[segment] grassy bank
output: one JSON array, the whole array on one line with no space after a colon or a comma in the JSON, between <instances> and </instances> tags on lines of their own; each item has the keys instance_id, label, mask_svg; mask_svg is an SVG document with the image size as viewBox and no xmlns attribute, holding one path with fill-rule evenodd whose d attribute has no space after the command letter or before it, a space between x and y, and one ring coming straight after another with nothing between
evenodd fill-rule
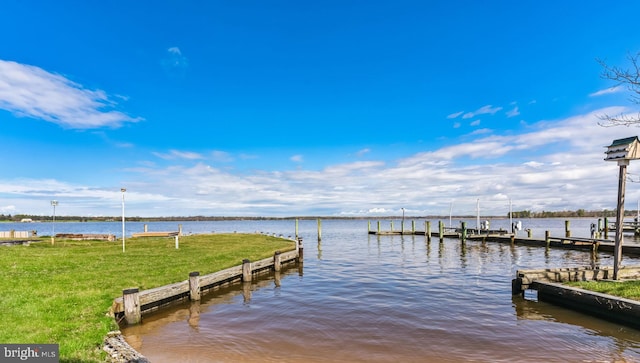
<instances>
[{"instance_id":1,"label":"grassy bank","mask_svg":"<svg viewBox=\"0 0 640 363\"><path fill-rule=\"evenodd\" d=\"M121 295L124 288L137 287L143 290L188 279L188 272L198 271L202 274L212 273L241 263L242 259L258 260L272 255L275 250L285 251L294 248L293 242L262 235L244 234L189 235L180 238L180 248L175 250L175 240L171 238L142 238L126 240L126 253L122 252L122 242L85 241L81 242L57 240L53 247L48 240L28 246L0 247L0 304L3 327L0 331L0 343L55 343L60 345L60 362L80 362L103 361L104 355L98 348L107 332L118 328L112 319L105 316L114 298Z\"/></svg>"},{"instance_id":2,"label":"grassy bank","mask_svg":"<svg viewBox=\"0 0 640 363\"><path fill-rule=\"evenodd\" d=\"M636 280L631 281L590 281L570 282L564 283L567 285L614 296L640 301L640 281Z\"/></svg>"}]
</instances>

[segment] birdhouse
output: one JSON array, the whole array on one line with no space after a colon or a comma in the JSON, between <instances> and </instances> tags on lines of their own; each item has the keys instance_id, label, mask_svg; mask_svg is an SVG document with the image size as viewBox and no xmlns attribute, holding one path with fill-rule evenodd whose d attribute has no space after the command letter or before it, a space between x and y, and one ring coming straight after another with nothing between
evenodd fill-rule
<instances>
[{"instance_id":1,"label":"birdhouse","mask_svg":"<svg viewBox=\"0 0 640 363\"><path fill-rule=\"evenodd\" d=\"M636 159L640 159L640 141L637 136L622 139L614 140L612 144L607 147L605 161L625 161Z\"/></svg>"}]
</instances>

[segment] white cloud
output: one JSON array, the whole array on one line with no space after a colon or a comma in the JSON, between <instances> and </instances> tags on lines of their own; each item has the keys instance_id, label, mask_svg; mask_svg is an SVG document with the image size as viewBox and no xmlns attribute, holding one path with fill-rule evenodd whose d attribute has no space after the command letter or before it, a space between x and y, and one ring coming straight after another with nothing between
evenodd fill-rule
<instances>
[{"instance_id":1,"label":"white cloud","mask_svg":"<svg viewBox=\"0 0 640 363\"><path fill-rule=\"evenodd\" d=\"M479 120L476 120L470 123L470 126L476 126L480 125L481 121L482 120L477 119Z\"/></svg>"},{"instance_id":2,"label":"white cloud","mask_svg":"<svg viewBox=\"0 0 640 363\"><path fill-rule=\"evenodd\" d=\"M362 157L363 156L371 151L369 148L365 148L360 150L355 154L359 157Z\"/></svg>"},{"instance_id":3,"label":"white cloud","mask_svg":"<svg viewBox=\"0 0 640 363\"><path fill-rule=\"evenodd\" d=\"M469 112L464 114L462 117L464 119L472 118L483 114L489 114L493 115L504 108L500 107L494 107L491 105L486 105L473 112Z\"/></svg>"},{"instance_id":4,"label":"white cloud","mask_svg":"<svg viewBox=\"0 0 640 363\"><path fill-rule=\"evenodd\" d=\"M234 157L230 154L226 152L217 150L211 152L211 156L214 161L223 162L230 162L234 161Z\"/></svg>"},{"instance_id":5,"label":"white cloud","mask_svg":"<svg viewBox=\"0 0 640 363\"><path fill-rule=\"evenodd\" d=\"M290 160L294 162L296 162L298 163L303 161L303 156L301 155L294 155L290 157Z\"/></svg>"},{"instance_id":6,"label":"white cloud","mask_svg":"<svg viewBox=\"0 0 640 363\"><path fill-rule=\"evenodd\" d=\"M186 73L186 71L189 65L186 57L182 54L181 50L177 47L171 47L167 49L167 53L162 59L160 63L167 74L171 77L183 77Z\"/></svg>"},{"instance_id":7,"label":"white cloud","mask_svg":"<svg viewBox=\"0 0 640 363\"><path fill-rule=\"evenodd\" d=\"M520 113L518 107L519 106L515 106L514 108L506 112L506 116L510 118L513 117L520 115Z\"/></svg>"},{"instance_id":8,"label":"white cloud","mask_svg":"<svg viewBox=\"0 0 640 363\"><path fill-rule=\"evenodd\" d=\"M589 94L589 97L596 97L608 94L619 93L617 92L621 92L625 89L621 86L614 86L616 87L612 87L600 90Z\"/></svg>"},{"instance_id":9,"label":"white cloud","mask_svg":"<svg viewBox=\"0 0 640 363\"><path fill-rule=\"evenodd\" d=\"M460 111L460 112L453 113L448 115L447 118L448 119L454 119L458 117L464 113L464 111Z\"/></svg>"},{"instance_id":10,"label":"white cloud","mask_svg":"<svg viewBox=\"0 0 640 363\"><path fill-rule=\"evenodd\" d=\"M41 68L10 61L0 60L0 108L12 112L15 116L36 118L57 124L67 128L84 129L107 127L119 127L124 123L141 121L141 118L129 116L113 109L117 104L103 90L91 90L61 75L45 71Z\"/></svg>"},{"instance_id":11,"label":"white cloud","mask_svg":"<svg viewBox=\"0 0 640 363\"><path fill-rule=\"evenodd\" d=\"M127 170L127 180L120 183L127 187L127 207L130 215L305 215L331 214L342 215L381 215L392 213L402 206L414 213L448 215L450 204L455 200L453 214L474 214L477 199L481 200L483 213L505 215L508 207L504 200L512 199L519 209L544 210L615 208L617 196L617 164L603 161L605 148L612 140L629 136L629 128L605 128L598 126L598 114L625 112L624 108L609 108L560 120L532 123L523 134L466 135L463 141L403 157L393 162L374 160L329 165L319 170L298 169L289 171L272 170L234 171L218 169L203 163L184 166L177 159L201 154L172 150L163 155L173 157L178 161L170 165L148 163L143 167ZM119 215L119 187L87 186L55 180L0 180L0 205L17 205L17 212L49 213L48 200L54 198L60 201L60 209L63 214L96 214ZM640 189L628 184L627 201L640 200ZM638 174L639 163L631 162L629 174ZM295 155L292 160L302 160L302 155Z\"/></svg>"},{"instance_id":12,"label":"white cloud","mask_svg":"<svg viewBox=\"0 0 640 363\"><path fill-rule=\"evenodd\" d=\"M169 153L165 153L153 152L152 154L160 158L167 160L185 159L190 160L195 160L204 158L201 154L193 152L174 150L170 150Z\"/></svg>"},{"instance_id":13,"label":"white cloud","mask_svg":"<svg viewBox=\"0 0 640 363\"><path fill-rule=\"evenodd\" d=\"M460 122L456 122L453 124L453 128L459 128L461 127L461 123Z\"/></svg>"}]
</instances>

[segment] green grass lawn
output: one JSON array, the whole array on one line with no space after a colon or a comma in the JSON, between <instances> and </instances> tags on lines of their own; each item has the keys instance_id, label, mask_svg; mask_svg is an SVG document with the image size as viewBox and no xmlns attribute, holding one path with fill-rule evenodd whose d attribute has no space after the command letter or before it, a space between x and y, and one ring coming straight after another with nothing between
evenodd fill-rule
<instances>
[{"instance_id":1,"label":"green grass lawn","mask_svg":"<svg viewBox=\"0 0 640 363\"><path fill-rule=\"evenodd\" d=\"M636 280L632 280L630 281L591 281L569 282L565 283L566 285L606 294L640 301L640 281Z\"/></svg>"},{"instance_id":2,"label":"green grass lawn","mask_svg":"<svg viewBox=\"0 0 640 363\"><path fill-rule=\"evenodd\" d=\"M126 240L126 252L122 253L122 241L113 242L93 241L69 241L57 240L53 246L48 238L28 246L16 246L0 247L0 305L2 321L0 332L0 343L54 343L60 345L60 362L104 362L105 354L99 349L108 331L119 329L113 319L106 315L115 297L121 296L124 288L137 287L143 290L181 281L188 279L189 272L198 271L203 275L241 264L244 258L254 261L272 256L275 250L286 251L296 248L294 242L258 234L215 234L205 235L181 236L179 242L180 249L175 249L175 238L131 238Z\"/></svg>"}]
</instances>

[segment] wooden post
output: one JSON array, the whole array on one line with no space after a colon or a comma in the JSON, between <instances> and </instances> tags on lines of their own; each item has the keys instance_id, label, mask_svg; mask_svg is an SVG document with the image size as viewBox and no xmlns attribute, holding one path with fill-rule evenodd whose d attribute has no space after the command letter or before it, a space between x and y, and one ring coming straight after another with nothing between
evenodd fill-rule
<instances>
[{"instance_id":1,"label":"wooden post","mask_svg":"<svg viewBox=\"0 0 640 363\"><path fill-rule=\"evenodd\" d=\"M570 225L570 221L569 220L565 220L565 237L569 238L570 237L571 237Z\"/></svg>"},{"instance_id":2,"label":"wooden post","mask_svg":"<svg viewBox=\"0 0 640 363\"><path fill-rule=\"evenodd\" d=\"M179 238L176 234L175 239L175 248L178 249L179 249Z\"/></svg>"},{"instance_id":3,"label":"wooden post","mask_svg":"<svg viewBox=\"0 0 640 363\"><path fill-rule=\"evenodd\" d=\"M391 232L393 232L394 228L393 224L393 220L391 220L390 223Z\"/></svg>"},{"instance_id":4,"label":"wooden post","mask_svg":"<svg viewBox=\"0 0 640 363\"><path fill-rule=\"evenodd\" d=\"M278 272L281 270L281 253L280 251L276 251L274 254L274 269L277 273Z\"/></svg>"},{"instance_id":5,"label":"wooden post","mask_svg":"<svg viewBox=\"0 0 640 363\"><path fill-rule=\"evenodd\" d=\"M190 296L190 300L195 301L201 300L200 299L201 295L200 288L200 283L199 279L200 273L196 271L194 272L189 273L189 284Z\"/></svg>"},{"instance_id":6,"label":"wooden post","mask_svg":"<svg viewBox=\"0 0 640 363\"><path fill-rule=\"evenodd\" d=\"M431 222L429 221L425 221L425 234L429 241L431 238Z\"/></svg>"},{"instance_id":7,"label":"wooden post","mask_svg":"<svg viewBox=\"0 0 640 363\"><path fill-rule=\"evenodd\" d=\"M415 220L412 220L412 234L415 234Z\"/></svg>"},{"instance_id":8,"label":"wooden post","mask_svg":"<svg viewBox=\"0 0 640 363\"><path fill-rule=\"evenodd\" d=\"M545 242L547 247L549 247L550 241L550 231L546 230L545 233Z\"/></svg>"},{"instance_id":9,"label":"wooden post","mask_svg":"<svg viewBox=\"0 0 640 363\"><path fill-rule=\"evenodd\" d=\"M439 237L441 241L443 240L444 236L444 225L442 221L439 221Z\"/></svg>"},{"instance_id":10,"label":"wooden post","mask_svg":"<svg viewBox=\"0 0 640 363\"><path fill-rule=\"evenodd\" d=\"M618 198L617 203L616 226L614 252L613 280L618 280L618 271L621 266L623 237L624 209L625 190L626 182L627 165L629 164L629 160L618 160L619 170Z\"/></svg>"},{"instance_id":11,"label":"wooden post","mask_svg":"<svg viewBox=\"0 0 640 363\"><path fill-rule=\"evenodd\" d=\"M527 233L528 238L532 238L532 229L528 228L530 229L527 229L527 231L528 235Z\"/></svg>"},{"instance_id":12,"label":"wooden post","mask_svg":"<svg viewBox=\"0 0 640 363\"><path fill-rule=\"evenodd\" d=\"M379 221L377 221L377 233L380 234L381 230L381 222Z\"/></svg>"},{"instance_id":13,"label":"wooden post","mask_svg":"<svg viewBox=\"0 0 640 363\"><path fill-rule=\"evenodd\" d=\"M466 237L467 231L466 226L466 222L462 221L461 224L462 233L461 234L461 240L464 244Z\"/></svg>"},{"instance_id":14,"label":"wooden post","mask_svg":"<svg viewBox=\"0 0 640 363\"><path fill-rule=\"evenodd\" d=\"M606 216L604 219L604 238L607 239L608 239L609 225L608 219Z\"/></svg>"},{"instance_id":15,"label":"wooden post","mask_svg":"<svg viewBox=\"0 0 640 363\"><path fill-rule=\"evenodd\" d=\"M298 230L299 222L297 218L295 220L295 237L297 240L299 233L298 235Z\"/></svg>"},{"instance_id":16,"label":"wooden post","mask_svg":"<svg viewBox=\"0 0 640 363\"><path fill-rule=\"evenodd\" d=\"M143 232L146 233L148 232L148 226L149 225L145 224L143 226Z\"/></svg>"},{"instance_id":17,"label":"wooden post","mask_svg":"<svg viewBox=\"0 0 640 363\"><path fill-rule=\"evenodd\" d=\"M303 240L302 238L298 238L298 261L301 262L303 261L303 254L304 256L303 249Z\"/></svg>"},{"instance_id":18,"label":"wooden post","mask_svg":"<svg viewBox=\"0 0 640 363\"><path fill-rule=\"evenodd\" d=\"M597 224L597 229L596 238L600 238L602 229L602 219L599 218Z\"/></svg>"},{"instance_id":19,"label":"wooden post","mask_svg":"<svg viewBox=\"0 0 640 363\"><path fill-rule=\"evenodd\" d=\"M322 239L322 224L321 219L318 219L317 221L318 237L318 241L321 241Z\"/></svg>"},{"instance_id":20,"label":"wooden post","mask_svg":"<svg viewBox=\"0 0 640 363\"><path fill-rule=\"evenodd\" d=\"M132 288L123 290L123 300L124 308L125 320L127 324L132 325L137 324L141 322L141 308L139 300L139 288Z\"/></svg>"},{"instance_id":21,"label":"wooden post","mask_svg":"<svg viewBox=\"0 0 640 363\"><path fill-rule=\"evenodd\" d=\"M182 236L183 234L183 229L182 224L179 224L178 227L178 236Z\"/></svg>"},{"instance_id":22,"label":"wooden post","mask_svg":"<svg viewBox=\"0 0 640 363\"><path fill-rule=\"evenodd\" d=\"M371 222L372 221L368 220L368 230L367 230L369 234L371 231Z\"/></svg>"},{"instance_id":23,"label":"wooden post","mask_svg":"<svg viewBox=\"0 0 640 363\"><path fill-rule=\"evenodd\" d=\"M242 269L242 281L245 282L251 282L252 278L251 263L249 259L245 259L243 260Z\"/></svg>"}]
</instances>

